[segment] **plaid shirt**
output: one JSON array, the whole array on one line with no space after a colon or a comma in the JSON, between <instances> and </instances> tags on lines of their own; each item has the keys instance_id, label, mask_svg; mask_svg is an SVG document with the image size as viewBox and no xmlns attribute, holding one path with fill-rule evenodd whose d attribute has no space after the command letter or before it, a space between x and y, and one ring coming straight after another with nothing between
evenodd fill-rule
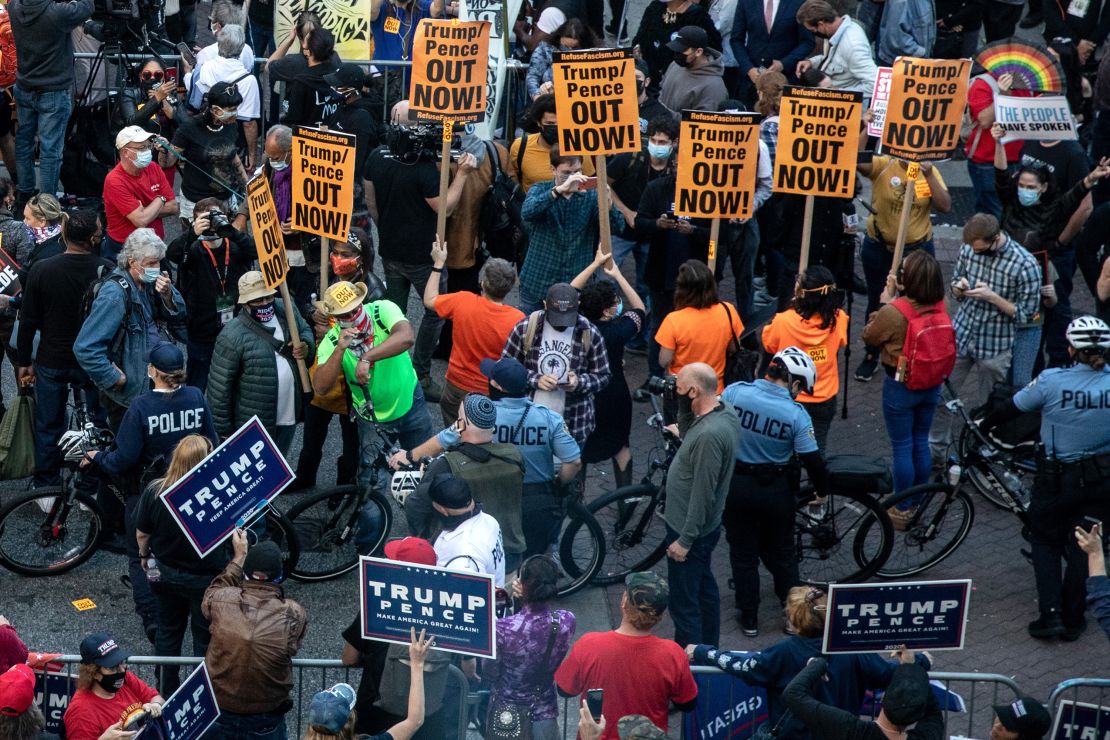
<instances>
[{"instance_id":1,"label":"plaid shirt","mask_svg":"<svg viewBox=\"0 0 1110 740\"><path fill-rule=\"evenodd\" d=\"M1015 306L1016 314L1012 319L991 303L969 297L957 298L958 308L953 321L958 355L979 359L994 357L1012 348L1016 325L1029 322L1039 310L1041 281L1041 268L1036 259L1019 244L1007 235L1006 241L996 253L977 254L967 243L962 246L953 272L952 286L964 277L971 287L983 282L1002 298Z\"/></svg>"},{"instance_id":2,"label":"plaid shirt","mask_svg":"<svg viewBox=\"0 0 1110 740\"><path fill-rule=\"evenodd\" d=\"M563 418L572 437L582 446L596 425L593 395L609 383L611 373L604 339L592 323L580 315L574 328L569 371L576 373L578 385L576 390L567 392ZM543 311L537 311L539 315L530 351L525 352L524 342L530 317L523 319L516 324L509 335L502 353L502 357L516 359L524 365L528 372L528 386L536 390L540 377L544 374L536 370L540 359L543 333L545 320ZM587 331L590 338L588 348L583 346L583 336Z\"/></svg>"},{"instance_id":3,"label":"plaid shirt","mask_svg":"<svg viewBox=\"0 0 1110 740\"><path fill-rule=\"evenodd\" d=\"M596 252L599 236L597 194L591 191L579 191L568 198L551 196L554 181L538 182L530 188L521 210L521 216L529 236L529 246L520 275L521 290L532 300L542 299L549 287L556 283L568 283L591 262ZM611 233L621 234L626 224L623 217L615 206L610 206Z\"/></svg>"}]
</instances>

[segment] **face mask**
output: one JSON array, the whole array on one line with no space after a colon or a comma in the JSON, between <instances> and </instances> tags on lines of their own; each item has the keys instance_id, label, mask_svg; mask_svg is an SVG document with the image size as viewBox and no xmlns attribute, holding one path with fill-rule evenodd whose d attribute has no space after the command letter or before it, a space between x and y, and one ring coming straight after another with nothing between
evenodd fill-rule
<instances>
[{"instance_id":1,"label":"face mask","mask_svg":"<svg viewBox=\"0 0 1110 740\"><path fill-rule=\"evenodd\" d=\"M492 385L492 383L487 383L487 394L490 399L494 401L498 401L508 397L508 394Z\"/></svg>"},{"instance_id":2,"label":"face mask","mask_svg":"<svg viewBox=\"0 0 1110 740\"><path fill-rule=\"evenodd\" d=\"M557 125L543 125L540 134L542 139L550 146L556 144L558 140L558 130Z\"/></svg>"},{"instance_id":3,"label":"face mask","mask_svg":"<svg viewBox=\"0 0 1110 740\"><path fill-rule=\"evenodd\" d=\"M289 163L283 160L278 160L268 159L269 163L272 169L276 171L280 171L285 169L289 167Z\"/></svg>"},{"instance_id":4,"label":"face mask","mask_svg":"<svg viewBox=\"0 0 1110 740\"><path fill-rule=\"evenodd\" d=\"M229 111L220 109L220 113L217 114L214 107L212 110L213 116L216 120L222 123L227 123L235 119L237 115L237 111Z\"/></svg>"},{"instance_id":5,"label":"face mask","mask_svg":"<svg viewBox=\"0 0 1110 740\"><path fill-rule=\"evenodd\" d=\"M134 166L140 169L144 169L152 163L153 155L151 150L143 150L135 153L133 161Z\"/></svg>"},{"instance_id":6,"label":"face mask","mask_svg":"<svg viewBox=\"0 0 1110 740\"><path fill-rule=\"evenodd\" d=\"M682 67L689 67L690 62L684 52L676 52L674 58L676 64Z\"/></svg>"},{"instance_id":7,"label":"face mask","mask_svg":"<svg viewBox=\"0 0 1110 740\"><path fill-rule=\"evenodd\" d=\"M654 144L649 142L647 147L649 155L653 158L658 159L668 159L670 156L674 146L670 144Z\"/></svg>"},{"instance_id":8,"label":"face mask","mask_svg":"<svg viewBox=\"0 0 1110 740\"><path fill-rule=\"evenodd\" d=\"M348 275L354 273L358 267L358 258L343 258L336 254L332 254L329 259L333 272L337 275Z\"/></svg>"},{"instance_id":9,"label":"face mask","mask_svg":"<svg viewBox=\"0 0 1110 740\"><path fill-rule=\"evenodd\" d=\"M146 284L153 284L161 275L161 271L159 267L145 267L141 277L141 281Z\"/></svg>"},{"instance_id":10,"label":"face mask","mask_svg":"<svg viewBox=\"0 0 1110 740\"><path fill-rule=\"evenodd\" d=\"M474 510L463 514L451 515L440 515L442 523L444 529L449 531L453 530L466 521L474 516L477 512L478 507L476 505Z\"/></svg>"},{"instance_id":11,"label":"face mask","mask_svg":"<svg viewBox=\"0 0 1110 740\"><path fill-rule=\"evenodd\" d=\"M616 308L615 316L619 317L623 314L624 310L623 300L618 300Z\"/></svg>"},{"instance_id":12,"label":"face mask","mask_svg":"<svg viewBox=\"0 0 1110 740\"><path fill-rule=\"evenodd\" d=\"M260 323L265 323L274 319L276 312L275 304L272 302L263 306L255 307L250 307L251 315L254 319Z\"/></svg>"},{"instance_id":13,"label":"face mask","mask_svg":"<svg viewBox=\"0 0 1110 740\"><path fill-rule=\"evenodd\" d=\"M636 88L637 96L642 96L644 92L645 86L645 81L637 79L636 82Z\"/></svg>"},{"instance_id":14,"label":"face mask","mask_svg":"<svg viewBox=\"0 0 1110 740\"><path fill-rule=\"evenodd\" d=\"M1041 194L1039 190L1035 188L1028 188L1019 186L1017 189L1017 194L1019 202L1022 206L1029 207L1038 203Z\"/></svg>"},{"instance_id":15,"label":"face mask","mask_svg":"<svg viewBox=\"0 0 1110 740\"><path fill-rule=\"evenodd\" d=\"M683 413L692 413L692 398L687 394L679 394L677 398L680 412Z\"/></svg>"},{"instance_id":16,"label":"face mask","mask_svg":"<svg viewBox=\"0 0 1110 740\"><path fill-rule=\"evenodd\" d=\"M831 38L829 34L816 30L812 32L815 37L819 39L826 39Z\"/></svg>"},{"instance_id":17,"label":"face mask","mask_svg":"<svg viewBox=\"0 0 1110 740\"><path fill-rule=\"evenodd\" d=\"M102 689L108 693L114 694L123 688L125 681L127 670L123 671L104 675L98 678L97 682Z\"/></svg>"},{"instance_id":18,"label":"face mask","mask_svg":"<svg viewBox=\"0 0 1110 740\"><path fill-rule=\"evenodd\" d=\"M366 317L365 311L360 307L356 314L346 319L338 319L337 322L341 328L360 328Z\"/></svg>"},{"instance_id":19,"label":"face mask","mask_svg":"<svg viewBox=\"0 0 1110 740\"><path fill-rule=\"evenodd\" d=\"M330 102L340 103L346 99L346 94L338 89L332 87L329 92L329 98Z\"/></svg>"}]
</instances>

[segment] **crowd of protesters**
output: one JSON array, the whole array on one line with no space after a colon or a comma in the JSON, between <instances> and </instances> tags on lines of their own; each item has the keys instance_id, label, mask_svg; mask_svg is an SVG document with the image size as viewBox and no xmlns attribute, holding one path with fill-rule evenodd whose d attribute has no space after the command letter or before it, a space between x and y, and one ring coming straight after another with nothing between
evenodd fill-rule
<instances>
[{"instance_id":1,"label":"crowd of protesters","mask_svg":"<svg viewBox=\"0 0 1110 740\"><path fill-rule=\"evenodd\" d=\"M197 3L182 0L148 29L196 52L191 64L152 57L119 68L117 91L98 97L73 50L98 48L93 0L11 0L0 18L0 81L10 74L1 117L0 235L18 267L21 293L0 295L0 340L19 386L34 386L34 488L58 485L69 391L82 391L95 421L116 435L112 448L87 454L107 518L102 549L126 555L135 608L155 654L179 657L189 631L194 655L205 657L221 716L209 737L285 738L296 656L312 619L285 591L280 548L239 529L225 548L199 558L157 498L254 416L286 457L302 439L291 493L314 489L334 467L336 484L371 485L384 431L396 438L395 468L434 458L401 508L411 536L385 544L388 559L489 574L520 606L497 623L498 660L480 663L436 650L434 636L413 633L408 647L364 640L357 619L344 633L343 663L363 668L358 690L341 683L312 697L305 738L454 738L458 679L489 688L489 727L524 710L531 738L559 738L557 699L605 690L601 714L582 701L580 737L665 738L669 709L691 710L698 694L689 664L713 665L767 691L770 737L942 737L941 710L927 682L928 654L821 657L826 592L801 585L790 534L802 466L819 496L828 492L827 448L837 412L850 317L843 307L846 290L867 294L864 356L851 373L861 383L882 372L882 408L897 493L948 472L955 421L944 405L956 393L974 409L1000 384L1024 389L988 422L1040 410L1043 440L1068 493L1038 479L1029 534L1040 612L1027 631L1036 639L1080 640L1089 609L1110 636L1110 602L1099 522L1110 520L1110 424L1101 405L1070 411L1052 392L1074 385L1107 394L1110 326L1072 311L1075 270L1080 270L1101 317L1110 316L1110 260L1105 260L1110 186L1110 53L1100 57L1110 14L1099 2L1022 10L1007 0L863 0L853 11L832 0L668 0L648 4L633 36L642 151L610 157L602 184L595 160L559 151L552 54L620 40L623 1L612 0L613 23L603 26L601 1L553 0L521 11L511 44L527 60L527 111L492 143L466 133L453 163L418 151L424 131L408 113L405 73L392 88L337 53L337 40L315 12L303 12L278 39L271 2L214 1L208 19L214 43L198 47ZM850 267L857 240L852 201L815 197L811 235L794 215L801 198L772 191L782 89L793 84L863 93L865 126L878 67L900 56L958 58L1014 33L1018 23L1043 30L1063 71L1080 141L1006 141L993 111L999 97L1033 95L1014 76L975 71L966 102L971 125L963 152L976 203L949 279L937 261L933 217L954 207L939 169L924 163L915 186L905 161L873 153L862 135L858 174L871 185L859 252L863 280ZM610 462L617 487L631 484L648 463L631 454L633 401L646 401L669 378L675 388L680 446L666 475L666 573L632 573L625 582L616 630L578 635L575 615L555 601L560 562L551 557L567 486L585 487L588 466ZM756 111L762 115L753 219L721 223L719 244L710 244L710 220L674 215L681 110ZM182 679L170 665L149 686L127 669L129 652L103 631L82 640L76 692L64 717L69 739L128 740L135 714L155 719ZM325 126L357 137L355 229L322 256L318 237L292 228L293 126ZM788 638L758 653L733 653L720 644L722 597L710 564L724 532L741 634L759 636L760 562L771 574ZM36 738L43 726L23 643L0 616L0 738ZM407 61L418 20L456 15L459 4L430 0L372 0L374 60ZM259 273L244 191L252 177L265 177L279 220L289 267L285 299ZM908 335L923 321L949 328L950 373L922 386ZM1049 715L1034 698L996 707L996 738L1042 738ZM504 244L488 228L491 193L504 177L514 186L523 240ZM94 104L109 109L97 148L73 133L91 125ZM873 722L859 719L865 689L887 689ZM336 466L321 465L334 416L343 442ZM355 541L365 555L379 523L366 509ZM917 508L911 499L888 511L901 531ZM763 353L751 378L736 371L753 348ZM652 634L668 610L675 624L673 641ZM630 389L625 368L643 364L648 380ZM893 265L895 233L904 233L904 262ZM612 250L597 248L604 219L612 234ZM594 187L608 188L610 209L602 214ZM445 376L432 368L438 351L448 360ZM721 298L729 269L734 301Z\"/></svg>"}]
</instances>

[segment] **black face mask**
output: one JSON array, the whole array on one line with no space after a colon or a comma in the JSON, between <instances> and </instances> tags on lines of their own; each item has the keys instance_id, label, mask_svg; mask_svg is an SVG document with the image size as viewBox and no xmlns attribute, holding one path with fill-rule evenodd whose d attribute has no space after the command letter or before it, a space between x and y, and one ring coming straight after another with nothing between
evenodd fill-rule
<instances>
[{"instance_id":1,"label":"black face mask","mask_svg":"<svg viewBox=\"0 0 1110 740\"><path fill-rule=\"evenodd\" d=\"M644 92L645 86L645 81L637 79L636 82L636 91L638 96L642 96Z\"/></svg>"},{"instance_id":2,"label":"black face mask","mask_svg":"<svg viewBox=\"0 0 1110 740\"><path fill-rule=\"evenodd\" d=\"M498 401L510 396L505 392L495 387L492 383L488 383L488 391L487 393L489 398L494 401Z\"/></svg>"},{"instance_id":3,"label":"black face mask","mask_svg":"<svg viewBox=\"0 0 1110 740\"><path fill-rule=\"evenodd\" d=\"M479 513L479 505L475 504L474 510L462 514L452 515L440 515L444 530L451 531L463 523Z\"/></svg>"},{"instance_id":4,"label":"black face mask","mask_svg":"<svg viewBox=\"0 0 1110 740\"><path fill-rule=\"evenodd\" d=\"M814 36L819 39L829 39L831 35L818 31L812 31Z\"/></svg>"},{"instance_id":5,"label":"black face mask","mask_svg":"<svg viewBox=\"0 0 1110 740\"><path fill-rule=\"evenodd\" d=\"M540 134L541 138L550 146L556 144L558 140L558 130L557 125L544 125L541 127Z\"/></svg>"},{"instance_id":6,"label":"black face mask","mask_svg":"<svg viewBox=\"0 0 1110 740\"><path fill-rule=\"evenodd\" d=\"M682 67L688 67L690 63L684 52L676 52L674 56L674 60L676 64Z\"/></svg>"},{"instance_id":7,"label":"black face mask","mask_svg":"<svg viewBox=\"0 0 1110 740\"><path fill-rule=\"evenodd\" d=\"M692 414L692 398L687 394L679 394L677 398L680 412L686 414Z\"/></svg>"},{"instance_id":8,"label":"black face mask","mask_svg":"<svg viewBox=\"0 0 1110 740\"><path fill-rule=\"evenodd\" d=\"M98 685L105 691L109 693L114 694L121 690L125 682L127 671L124 670L117 673L105 674L97 679Z\"/></svg>"}]
</instances>

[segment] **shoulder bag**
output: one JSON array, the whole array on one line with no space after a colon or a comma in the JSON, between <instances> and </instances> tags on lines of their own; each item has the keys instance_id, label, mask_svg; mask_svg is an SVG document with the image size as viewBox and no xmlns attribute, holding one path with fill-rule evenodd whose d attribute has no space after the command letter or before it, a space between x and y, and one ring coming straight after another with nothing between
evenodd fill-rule
<instances>
[{"instance_id":1,"label":"shoulder bag","mask_svg":"<svg viewBox=\"0 0 1110 740\"><path fill-rule=\"evenodd\" d=\"M535 703L539 698L538 690L530 703L511 702L498 698L491 701L487 717L487 725L485 737L488 740L532 740L532 715ZM547 669L550 657L559 628L559 619L554 610L551 615L551 628L544 656L534 672L532 677L538 680Z\"/></svg>"}]
</instances>

